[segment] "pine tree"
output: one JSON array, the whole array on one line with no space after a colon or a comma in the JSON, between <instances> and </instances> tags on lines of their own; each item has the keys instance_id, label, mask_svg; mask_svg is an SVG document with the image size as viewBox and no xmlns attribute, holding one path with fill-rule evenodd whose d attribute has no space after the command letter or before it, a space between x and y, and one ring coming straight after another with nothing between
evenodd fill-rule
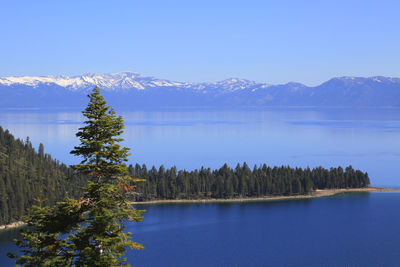
<instances>
[{"instance_id":1,"label":"pine tree","mask_svg":"<svg viewBox=\"0 0 400 267\"><path fill-rule=\"evenodd\" d=\"M134 209L129 204L125 194L134 188L130 184L136 180L126 175L128 171L125 163L130 150L117 144L124 139L118 137L123 131L124 127L122 117L116 116L114 110L108 107L98 88L96 86L90 96L89 105L82 114L89 119L76 135L82 143L70 153L83 157L82 163L71 167L82 174L87 174L90 178L86 191L81 201L84 205L84 211L86 215L85 224L74 235L74 242L80 254L75 263L80 266L119 266L126 260L122 258L127 247L140 249L142 246L130 240L130 233L124 233L124 224L127 220L140 221L142 212Z\"/></svg>"},{"instance_id":2,"label":"pine tree","mask_svg":"<svg viewBox=\"0 0 400 267\"><path fill-rule=\"evenodd\" d=\"M123 140L118 137L123 131L123 121L120 116L116 116L114 110L107 106L105 100L100 94L99 88L95 87L93 91L89 96L90 100L88 106L82 113L87 119L84 127L80 128L77 134L81 143L70 153L82 157L81 163L71 167L79 174L88 176L88 181L81 199L67 198L52 208L37 206L33 207L27 220L29 228L22 233L22 240L17 242L25 256L8 255L17 259L16 263L28 266L115 266L128 265L123 257L127 248L142 249L141 245L131 240L131 233L125 233L125 222L130 221L140 222L143 211L134 209L128 202L126 195L135 187L130 184L139 181L126 175L128 171L125 163L129 154L128 149L117 144Z\"/></svg>"}]
</instances>

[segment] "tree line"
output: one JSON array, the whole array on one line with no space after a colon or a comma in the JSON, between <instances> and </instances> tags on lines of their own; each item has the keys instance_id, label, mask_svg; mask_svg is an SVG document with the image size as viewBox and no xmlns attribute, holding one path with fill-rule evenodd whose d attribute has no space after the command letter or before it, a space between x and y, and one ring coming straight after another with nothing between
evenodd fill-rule
<instances>
[{"instance_id":1,"label":"tree line","mask_svg":"<svg viewBox=\"0 0 400 267\"><path fill-rule=\"evenodd\" d=\"M341 167L326 169L322 167L312 168L292 168L288 166L272 167L266 165L256 166L252 169L245 163L241 165L239 163L234 169L225 164L220 169L212 170L209 168L203 168L190 171L184 170L179 170L175 167L167 169L162 165L158 170L153 166L149 171L145 165L131 165L128 167L129 175L142 179L146 179L146 182L137 184L136 192L132 195L132 199L136 201L141 201L171 199L195 199L218 198L236 198L255 197L279 195L300 195L309 194L318 189L347 188L356 188L365 187L370 184L368 174L358 170L354 170L351 165L344 169Z\"/></svg>"},{"instance_id":2,"label":"tree line","mask_svg":"<svg viewBox=\"0 0 400 267\"><path fill-rule=\"evenodd\" d=\"M131 193L130 200L141 201L173 199L241 198L281 195L300 195L309 194L317 189L350 188L367 187L370 183L368 174L358 170L354 170L351 166L326 169L322 167L312 168L292 168L288 166L272 167L266 165L254 166L252 169L245 163L232 169L226 164L218 169L203 168L190 171L186 170L178 170L175 166L167 169L163 166L148 169L145 164L130 165L127 170L130 176L145 180L145 182L137 183L135 191ZM41 143L37 152L33 147L28 137L25 141L14 138L12 134L0 127L0 225L20 220L32 205L37 203L38 198L46 200L44 204L53 205L67 196L75 198L79 197L82 193L81 189L88 178L82 175L78 176L71 168L54 159L48 154L44 153L44 147Z\"/></svg>"},{"instance_id":3,"label":"tree line","mask_svg":"<svg viewBox=\"0 0 400 267\"><path fill-rule=\"evenodd\" d=\"M48 154L44 153L44 147L41 143L37 152L33 147L28 137L25 142L15 138L8 130L4 130L0 126L0 225L7 224L21 219L32 205L38 203L34 200L39 198L46 200L44 204L54 205L58 201L67 196L74 197L78 197L81 193L81 189L85 177L74 174L72 169L54 159Z\"/></svg>"}]
</instances>

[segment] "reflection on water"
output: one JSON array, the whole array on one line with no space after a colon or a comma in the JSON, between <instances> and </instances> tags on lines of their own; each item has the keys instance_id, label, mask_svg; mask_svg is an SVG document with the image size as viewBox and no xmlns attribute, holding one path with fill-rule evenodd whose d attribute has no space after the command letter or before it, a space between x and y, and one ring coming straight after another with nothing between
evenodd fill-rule
<instances>
[{"instance_id":1,"label":"reflection on water","mask_svg":"<svg viewBox=\"0 0 400 267\"><path fill-rule=\"evenodd\" d=\"M124 145L132 148L131 163L144 163L148 166L163 164L168 167L175 165L179 168L193 169L203 166L214 168L222 166L225 162L232 166L245 161L250 165L265 163L272 165L308 166L312 167L321 165L325 167L340 165L345 166L350 165L368 172L375 185L400 186L399 174L400 170L399 160L400 154L400 109L296 109L292 108L251 111L149 111L121 112L126 124ZM80 112L76 112L0 111L0 125L10 130L15 136L24 139L29 136L36 148L41 141L45 146L46 151L61 161L71 164L78 161L68 153L78 141L75 134L84 119Z\"/></svg>"}]
</instances>

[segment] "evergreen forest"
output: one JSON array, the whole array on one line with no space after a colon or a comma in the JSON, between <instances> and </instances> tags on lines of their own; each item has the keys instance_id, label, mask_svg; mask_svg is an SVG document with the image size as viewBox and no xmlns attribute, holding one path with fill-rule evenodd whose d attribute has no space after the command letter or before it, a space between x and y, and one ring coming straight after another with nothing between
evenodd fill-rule
<instances>
[{"instance_id":1,"label":"evergreen forest","mask_svg":"<svg viewBox=\"0 0 400 267\"><path fill-rule=\"evenodd\" d=\"M313 169L307 168L292 168L288 166L274 167L270 167L265 164L261 166L254 166L252 171L245 162L243 165L238 165L233 169L226 164L219 169L214 170L203 168L191 171L177 170L176 166L166 170L162 165L158 170L154 167L149 170L143 165L136 164L134 168L131 164L128 169L130 175L142 179L146 179L146 182L137 184L137 189L133 196L134 201L142 201L172 199L194 199L217 198L240 198L285 195L285 196L310 194L317 189L350 188L359 188L368 186L370 182L368 175L359 170L355 170L350 166L344 169L342 167L326 169L319 167Z\"/></svg>"},{"instance_id":2,"label":"evergreen forest","mask_svg":"<svg viewBox=\"0 0 400 267\"><path fill-rule=\"evenodd\" d=\"M232 169L226 164L219 169L202 168L198 170L179 170L175 167L167 169L163 166L156 168L147 169L146 165L130 165L128 168L129 176L146 180L136 184L136 190L129 193L131 201L141 201L175 199L239 198L285 195L285 196L310 194L317 189L348 188L356 188L365 187L370 184L368 174L349 166L344 169L341 167L326 169L322 167L312 168L292 168L288 166L272 167L266 165L256 166L252 169L245 163ZM79 176L69 167L52 158L49 154L44 153L44 148L41 143L37 152L33 147L28 137L26 141L14 138L12 134L0 127L0 225L11 223L22 219L32 205L37 203L37 199L45 200L45 204L50 206L66 197L78 198L81 194L81 189L87 179L83 176Z\"/></svg>"},{"instance_id":3,"label":"evergreen forest","mask_svg":"<svg viewBox=\"0 0 400 267\"><path fill-rule=\"evenodd\" d=\"M28 137L25 142L15 138L8 130L4 130L0 126L0 225L11 223L20 220L23 216L27 214L28 209L34 204L38 204L38 201L42 201L46 204L51 205L67 196L72 197L77 197L81 194L80 190L85 179L74 174L72 169L54 159L48 154L44 153L44 147L41 143L37 152L33 147Z\"/></svg>"}]
</instances>

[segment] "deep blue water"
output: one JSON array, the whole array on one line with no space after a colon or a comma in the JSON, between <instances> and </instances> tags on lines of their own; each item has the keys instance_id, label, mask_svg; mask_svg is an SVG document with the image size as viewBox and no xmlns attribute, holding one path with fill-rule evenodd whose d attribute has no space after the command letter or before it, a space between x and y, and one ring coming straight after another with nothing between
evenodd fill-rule
<instances>
[{"instance_id":1,"label":"deep blue water","mask_svg":"<svg viewBox=\"0 0 400 267\"><path fill-rule=\"evenodd\" d=\"M400 250L400 216L398 210L400 203L400 193L363 193L309 200L239 203L158 205L146 206L147 212L142 223L129 225L128 230L134 233L136 240L144 244L145 250L128 253L128 259L136 266L399 266ZM249 164L287 165L304 167L348 165L369 173L373 185L400 187L400 109L274 109L259 111L215 111L122 112L126 126L124 145L132 148L131 163L144 163L148 166L163 164L168 167L175 165L179 168L193 169L203 166L217 168L226 162L232 166L245 161ZM80 112L0 111L0 125L18 137L24 139L29 135L35 147L42 141L46 151L61 161L72 164L79 160L68 154L77 143L75 135L83 120ZM3 254L15 249L10 240L17 235L17 231L2 231L0 235L0 266L12 264Z\"/></svg>"},{"instance_id":2,"label":"deep blue water","mask_svg":"<svg viewBox=\"0 0 400 267\"><path fill-rule=\"evenodd\" d=\"M144 220L140 223L131 223L127 229L134 233L134 239L145 246L145 250L128 252L128 260L134 266L319 266L399 266L400 252L400 214L398 210L400 202L400 193L357 193L317 199L263 202L190 204L168 204L139 206L146 209ZM4 257L4 250L10 250L9 239L13 232L0 232L1 266L7 266L10 261Z\"/></svg>"},{"instance_id":3,"label":"deep blue water","mask_svg":"<svg viewBox=\"0 0 400 267\"><path fill-rule=\"evenodd\" d=\"M343 195L318 199L265 202L211 204L186 204L145 206L148 211L143 223L131 226L129 230L136 233L136 239L145 245L146 250L128 254L129 260L137 266L399 266L400 250L400 214L398 210L400 199L400 193L362 193Z\"/></svg>"}]
</instances>

